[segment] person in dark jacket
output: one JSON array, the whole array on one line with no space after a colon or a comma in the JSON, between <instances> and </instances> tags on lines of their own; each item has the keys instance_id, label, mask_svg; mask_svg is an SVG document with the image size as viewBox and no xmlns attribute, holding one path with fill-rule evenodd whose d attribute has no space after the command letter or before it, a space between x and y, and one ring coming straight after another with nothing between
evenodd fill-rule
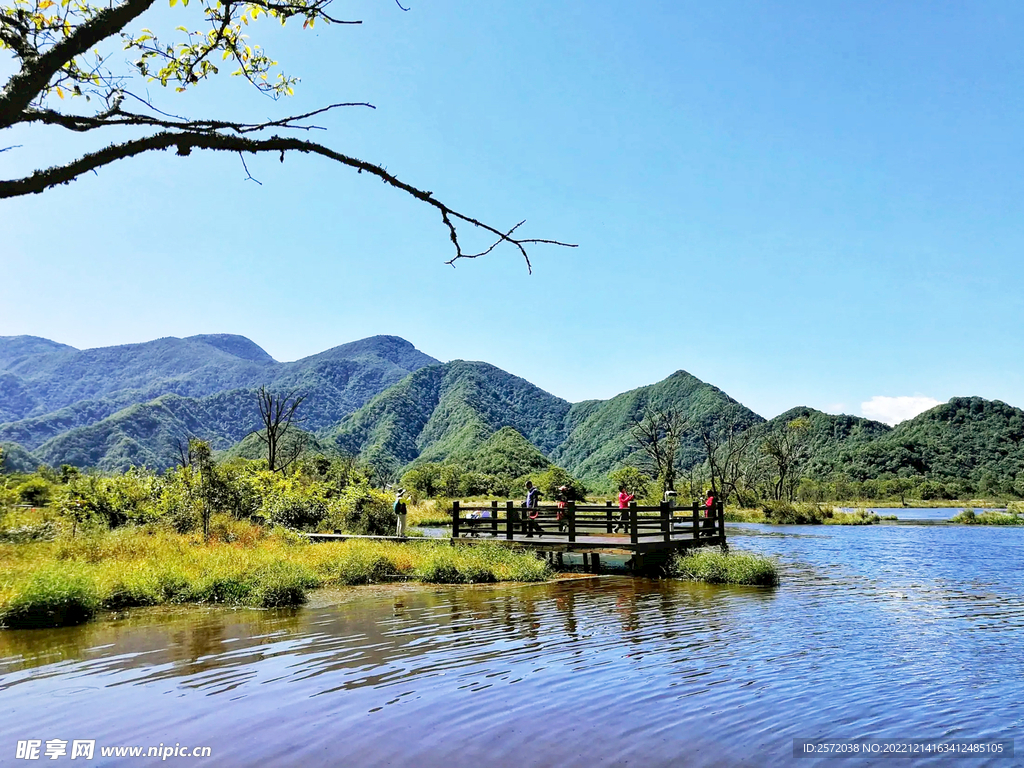
<instances>
[{"instance_id":1,"label":"person in dark jacket","mask_svg":"<svg viewBox=\"0 0 1024 768\"><path fill-rule=\"evenodd\" d=\"M536 521L539 514L539 503L540 493L539 489L534 486L531 481L526 481L526 498L524 504L524 513L523 528L524 532L528 537L535 533L541 536L544 532Z\"/></svg>"}]
</instances>

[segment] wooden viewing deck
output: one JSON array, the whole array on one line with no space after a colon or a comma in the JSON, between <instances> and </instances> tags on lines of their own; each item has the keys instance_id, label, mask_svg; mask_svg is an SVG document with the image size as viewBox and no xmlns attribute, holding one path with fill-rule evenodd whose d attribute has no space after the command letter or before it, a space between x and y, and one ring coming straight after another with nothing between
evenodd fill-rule
<instances>
[{"instance_id":1,"label":"wooden viewing deck","mask_svg":"<svg viewBox=\"0 0 1024 768\"><path fill-rule=\"evenodd\" d=\"M452 541L467 544L496 541L532 548L560 561L562 552L583 553L585 565L595 571L599 568L600 554L628 555L632 567L643 568L664 562L672 552L697 547L726 544L723 504L716 501L706 518L704 506L697 502L688 507L675 507L665 503L655 506L639 506L634 502L626 509L603 505L579 505L570 501L562 511L563 519L557 520L558 508L547 505L531 510L511 501L482 504L464 504L454 501L452 511Z\"/></svg>"}]
</instances>

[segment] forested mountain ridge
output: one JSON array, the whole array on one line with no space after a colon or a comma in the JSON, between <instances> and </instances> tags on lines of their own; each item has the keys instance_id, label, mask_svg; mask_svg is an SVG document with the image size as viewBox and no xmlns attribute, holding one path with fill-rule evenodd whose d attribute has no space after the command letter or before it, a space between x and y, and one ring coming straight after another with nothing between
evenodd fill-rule
<instances>
[{"instance_id":1,"label":"forested mountain ridge","mask_svg":"<svg viewBox=\"0 0 1024 768\"><path fill-rule=\"evenodd\" d=\"M118 469L138 462L159 469L175 462L177 440L190 433L211 441L215 447L228 447L255 427L259 417L252 389L264 384L280 391L297 391L308 397L304 407L306 429L319 430L336 425L343 417L414 370L438 362L399 337L379 336L352 342L291 363L280 363L247 338L226 334L214 334L83 351L35 337L0 337L0 420L0 442L12 442L32 451L41 462Z\"/></svg>"},{"instance_id":2,"label":"forested mountain ridge","mask_svg":"<svg viewBox=\"0 0 1024 768\"><path fill-rule=\"evenodd\" d=\"M762 422L763 418L730 397L719 389L698 379L685 371L680 370L660 382L623 393L605 401L587 401L574 405L566 420L568 429L566 439L552 454L553 461L582 479L603 480L609 471L624 464L644 466L646 459L632 438L631 431L635 421L643 419L645 407L661 410L674 410L682 416L686 427L680 451L679 464L685 470L701 462L704 456L698 432L699 428L727 422L739 432Z\"/></svg>"},{"instance_id":3,"label":"forested mountain ridge","mask_svg":"<svg viewBox=\"0 0 1024 768\"><path fill-rule=\"evenodd\" d=\"M569 403L546 392L524 380L486 363L456 360L445 364L423 368L378 396L343 421L331 434L339 450L354 454L393 473L412 462L467 458L502 427L511 427L545 453L551 452L564 438L565 418L571 407Z\"/></svg>"},{"instance_id":4,"label":"forested mountain ridge","mask_svg":"<svg viewBox=\"0 0 1024 768\"><path fill-rule=\"evenodd\" d=\"M898 425L876 440L842 454L835 463L855 479L866 479L885 474L914 474L936 479L968 479L1012 486L1015 478L1024 481L1024 411L1000 401L957 397Z\"/></svg>"},{"instance_id":5,"label":"forested mountain ridge","mask_svg":"<svg viewBox=\"0 0 1024 768\"><path fill-rule=\"evenodd\" d=\"M34 462L119 469L142 464L159 470L175 463L179 442L192 434L241 456L259 452L254 442L236 445L260 424L253 387L263 385L304 395L301 428L312 434L310 444L318 450L356 455L390 477L418 465L451 462L481 475L518 476L556 464L591 485L605 485L609 471L624 465L648 465L632 433L635 423L651 411L675 411L685 425L678 457L680 471L701 465L707 459L701 432L737 435L765 483L788 467L788 489L802 476L819 483L912 477L1024 495L1024 412L1000 401L957 397L893 428L875 421L798 407L767 421L710 384L680 370L662 381L609 398L572 404L488 363L457 360L441 364L398 337L378 336L342 345L292 363L279 363L245 337L217 334L84 351L35 337L0 337L0 444L5 444L6 470L24 469Z\"/></svg>"},{"instance_id":6,"label":"forested mountain ridge","mask_svg":"<svg viewBox=\"0 0 1024 768\"><path fill-rule=\"evenodd\" d=\"M804 475L821 479L841 470L852 452L890 433L893 428L883 423L855 416L830 414L801 405L752 428L748 437L755 443L759 443L770 435L787 429L797 422L802 433L797 438L801 468Z\"/></svg>"}]
</instances>

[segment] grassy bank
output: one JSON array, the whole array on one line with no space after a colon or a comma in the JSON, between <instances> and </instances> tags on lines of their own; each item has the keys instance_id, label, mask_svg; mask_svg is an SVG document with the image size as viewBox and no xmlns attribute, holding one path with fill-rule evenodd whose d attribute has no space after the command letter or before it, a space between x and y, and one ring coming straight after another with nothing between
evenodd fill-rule
<instances>
[{"instance_id":1,"label":"grassy bank","mask_svg":"<svg viewBox=\"0 0 1024 768\"><path fill-rule=\"evenodd\" d=\"M968 525L985 525L1008 526L1024 525L1024 517L1020 512L1012 511L1008 513L992 512L976 512L972 509L965 509L963 512L952 518L950 522Z\"/></svg>"},{"instance_id":2,"label":"grassy bank","mask_svg":"<svg viewBox=\"0 0 1024 768\"><path fill-rule=\"evenodd\" d=\"M55 626L85 622L99 610L173 603L221 604L272 607L302 604L309 589L326 586L363 584L400 579L437 583L475 583L499 581L538 581L549 577L547 566L533 555L499 546L453 547L447 543L406 545L388 542L357 541L310 544L292 535L266 533L265 529L244 523L222 524L219 537L207 545L196 535L181 535L155 528L127 528L87 537L0 546L0 624L7 627Z\"/></svg>"},{"instance_id":3,"label":"grassy bank","mask_svg":"<svg viewBox=\"0 0 1024 768\"><path fill-rule=\"evenodd\" d=\"M682 554L675 554L669 564L669 576L708 583L774 586L779 583L777 564L773 559L759 554L737 551L726 551L708 547Z\"/></svg>"},{"instance_id":4,"label":"grassy bank","mask_svg":"<svg viewBox=\"0 0 1024 768\"><path fill-rule=\"evenodd\" d=\"M868 525L877 524L885 520L895 519L894 516L880 516L873 512L862 508L846 513L828 505L805 503L774 502L762 508L755 509L743 508L726 508L724 519L728 522L744 522L787 525Z\"/></svg>"}]
</instances>

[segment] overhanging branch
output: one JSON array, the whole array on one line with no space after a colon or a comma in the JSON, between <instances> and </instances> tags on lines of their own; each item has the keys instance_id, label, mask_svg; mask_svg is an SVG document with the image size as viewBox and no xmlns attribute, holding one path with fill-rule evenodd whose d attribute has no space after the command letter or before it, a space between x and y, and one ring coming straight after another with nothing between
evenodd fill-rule
<instances>
[{"instance_id":1,"label":"overhanging branch","mask_svg":"<svg viewBox=\"0 0 1024 768\"><path fill-rule=\"evenodd\" d=\"M455 250L455 256L445 263L452 265L460 259L474 259L489 253L500 243L509 243L519 250L531 273L532 267L526 248L530 244L547 244L569 247L577 245L546 239L513 237L522 222L505 233L473 217L460 213L433 197L432 192L419 189L401 180L381 166L346 155L314 142L279 136L260 139L214 133L184 133L176 131L165 131L148 137L111 145L66 164L39 171L21 179L0 181L0 199L40 193L58 185L70 183L83 174L114 162L152 151L176 147L178 155L189 155L192 149L238 152L281 152L295 152L318 155L379 178L384 182L439 210ZM494 236L496 241L484 251L473 253L465 252L460 241L456 221L468 224Z\"/></svg>"}]
</instances>

